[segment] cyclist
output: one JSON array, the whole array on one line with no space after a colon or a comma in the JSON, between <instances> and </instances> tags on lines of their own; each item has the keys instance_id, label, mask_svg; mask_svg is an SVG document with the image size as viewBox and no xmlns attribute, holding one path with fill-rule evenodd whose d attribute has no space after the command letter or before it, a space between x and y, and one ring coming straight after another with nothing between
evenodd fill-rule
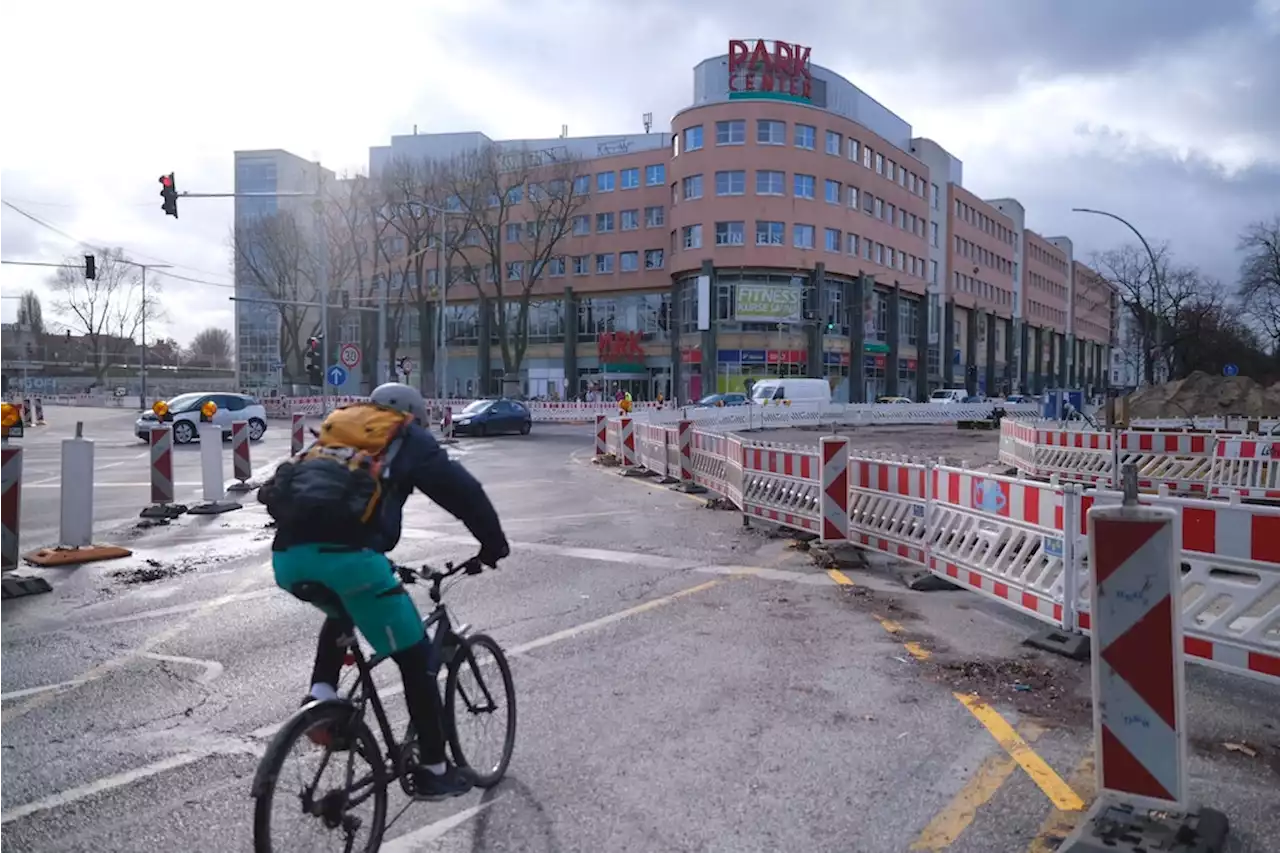
<instances>
[{"instance_id":1,"label":"cyclist","mask_svg":"<svg viewBox=\"0 0 1280 853\"><path fill-rule=\"evenodd\" d=\"M409 713L417 734L420 765L413 777L419 798L435 800L461 795L473 788L469 776L447 761L441 722L441 702L437 686L439 661L432 660L420 614L385 554L395 548L400 538L404 503L416 488L463 522L480 543L479 561L491 567L509 554L509 547L494 507L480 483L459 464L451 460L428 430L429 418L424 399L416 389L400 383L387 383L373 390L371 403L413 416L413 422L399 434L394 452L387 451L383 492L371 524L352 530L318 530L303 524L278 527L272 547L275 578L278 586L292 593L294 584L306 581L320 582L334 591L362 634L378 653L391 655L401 671ZM344 655L338 643L345 626L330 614L321 628L309 693L302 703L334 698ZM316 732L311 739L327 744L331 732ZM271 508L270 481L259 498Z\"/></svg>"}]
</instances>

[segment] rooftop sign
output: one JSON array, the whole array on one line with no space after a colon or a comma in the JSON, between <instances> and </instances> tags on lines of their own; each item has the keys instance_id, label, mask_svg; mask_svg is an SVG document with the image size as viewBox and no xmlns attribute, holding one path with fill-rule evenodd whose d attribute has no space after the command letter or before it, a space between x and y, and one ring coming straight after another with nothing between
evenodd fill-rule
<instances>
[{"instance_id":1,"label":"rooftop sign","mask_svg":"<svg viewBox=\"0 0 1280 853\"><path fill-rule=\"evenodd\" d=\"M810 69L811 48L786 42L757 39L753 41L733 40L729 41L729 99L770 99L809 103L812 96L812 79Z\"/></svg>"}]
</instances>

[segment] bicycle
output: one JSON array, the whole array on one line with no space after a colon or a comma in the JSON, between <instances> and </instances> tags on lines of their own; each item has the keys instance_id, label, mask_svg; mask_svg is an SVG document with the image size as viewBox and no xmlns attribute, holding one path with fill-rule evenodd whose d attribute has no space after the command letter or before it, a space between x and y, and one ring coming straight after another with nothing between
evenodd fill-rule
<instances>
[{"instance_id":1,"label":"bicycle","mask_svg":"<svg viewBox=\"0 0 1280 853\"><path fill-rule=\"evenodd\" d=\"M414 797L412 770L416 767L416 736L411 722L401 740L397 741L371 673L390 656L380 655L365 659L350 621L339 642L346 651L345 664L355 666L358 675L344 697L305 704L285 723L272 740L258 766L251 792L255 800L254 849L259 853L272 853L271 820L283 764L298 743L315 744L309 734L317 729L327 735L319 768L297 794L302 814L317 818L327 831L341 830L345 839L344 850L351 851L364 820L348 812L372 799L373 811L368 841L362 849L370 853L379 849L387 824L388 788L397 781L407 796ZM494 787L507 772L514 746L516 719L514 687L509 665L498 643L486 633L469 633L469 625L454 626L442 598L442 582L460 573L476 576L484 570L477 557L460 564L446 563L444 571L392 566L406 585L429 580L433 610L423 621L424 629L431 638L432 654L446 674L441 718L446 742L456 766L468 769L477 787ZM469 764L458 735L457 703L460 698L469 715L492 715L498 708L480 669L479 652L488 656L497 665L508 708L502 751L497 762L484 773ZM344 613L337 595L320 583L302 583L293 588L297 597ZM330 758L340 751L349 755L343 786L317 793ZM386 748L385 757L364 717L371 706ZM354 779L353 760L359 754L371 768L369 773ZM459 680L465 664L479 687L465 690Z\"/></svg>"}]
</instances>

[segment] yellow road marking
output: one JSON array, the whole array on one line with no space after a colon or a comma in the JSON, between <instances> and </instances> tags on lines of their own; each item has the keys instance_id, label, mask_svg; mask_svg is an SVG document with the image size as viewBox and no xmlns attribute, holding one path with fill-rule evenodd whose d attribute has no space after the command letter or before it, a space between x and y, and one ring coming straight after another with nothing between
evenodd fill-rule
<instances>
[{"instance_id":1,"label":"yellow road marking","mask_svg":"<svg viewBox=\"0 0 1280 853\"><path fill-rule=\"evenodd\" d=\"M931 652L915 641L909 641L904 643L904 647L911 656L917 660L923 661L931 658Z\"/></svg>"},{"instance_id":2,"label":"yellow road marking","mask_svg":"<svg viewBox=\"0 0 1280 853\"><path fill-rule=\"evenodd\" d=\"M987 757L975 773L942 811L937 813L908 849L915 851L943 851L956 841L975 819L978 810L990 800L1017 768L1017 763L1005 753L997 753ZM1034 741L1044 730L1031 722L1021 728L1026 741Z\"/></svg>"},{"instance_id":3,"label":"yellow road marking","mask_svg":"<svg viewBox=\"0 0 1280 853\"><path fill-rule=\"evenodd\" d=\"M1081 811L1056 808L1051 811L1042 824L1036 836L1025 853L1053 853L1057 851L1063 839L1073 831L1084 815ZM1091 748L1069 776L1069 784L1075 791L1080 792L1084 801L1091 801L1096 795L1096 779L1093 753Z\"/></svg>"},{"instance_id":4,"label":"yellow road marking","mask_svg":"<svg viewBox=\"0 0 1280 853\"><path fill-rule=\"evenodd\" d=\"M837 585L846 586L853 586L854 584L852 580L839 569L828 569L827 573Z\"/></svg>"},{"instance_id":5,"label":"yellow road marking","mask_svg":"<svg viewBox=\"0 0 1280 853\"><path fill-rule=\"evenodd\" d=\"M1056 808L1065 811L1077 811L1085 809L1083 800L1029 745L999 713L975 696L958 693L953 693L955 697L982 723L996 740L1047 796Z\"/></svg>"}]
</instances>

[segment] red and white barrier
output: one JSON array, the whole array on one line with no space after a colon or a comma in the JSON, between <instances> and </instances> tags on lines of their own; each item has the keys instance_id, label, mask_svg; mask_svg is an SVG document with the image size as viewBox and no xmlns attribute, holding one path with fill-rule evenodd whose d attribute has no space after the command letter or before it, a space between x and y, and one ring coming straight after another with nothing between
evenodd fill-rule
<instances>
[{"instance_id":1,"label":"red and white barrier","mask_svg":"<svg viewBox=\"0 0 1280 853\"><path fill-rule=\"evenodd\" d=\"M41 426L46 425L44 415L43 402L41 398L37 397L34 402L34 412L36 424Z\"/></svg>"},{"instance_id":2,"label":"red and white barrier","mask_svg":"<svg viewBox=\"0 0 1280 853\"><path fill-rule=\"evenodd\" d=\"M20 558L20 527L23 448L6 444L0 451L0 480L2 480L2 498L0 506L0 571L7 572L18 569Z\"/></svg>"},{"instance_id":3,"label":"red and white barrier","mask_svg":"<svg viewBox=\"0 0 1280 853\"><path fill-rule=\"evenodd\" d=\"M306 415L301 412L293 412L291 418L291 454L295 455L301 452L305 444L305 421Z\"/></svg>"},{"instance_id":4,"label":"red and white barrier","mask_svg":"<svg viewBox=\"0 0 1280 853\"><path fill-rule=\"evenodd\" d=\"M599 459L607 456L609 452L608 435L608 419L606 415L602 414L596 414L595 419L595 450L594 454L595 458Z\"/></svg>"},{"instance_id":5,"label":"red and white barrier","mask_svg":"<svg viewBox=\"0 0 1280 853\"><path fill-rule=\"evenodd\" d=\"M28 427L33 426L33 408L31 398L24 398L21 403L22 417L24 425Z\"/></svg>"},{"instance_id":6,"label":"red and white barrier","mask_svg":"<svg viewBox=\"0 0 1280 853\"><path fill-rule=\"evenodd\" d=\"M634 420L630 417L620 417L619 422L619 452L618 457L622 466L628 468L635 467L637 463L636 452L636 444L634 430Z\"/></svg>"},{"instance_id":7,"label":"red and white barrier","mask_svg":"<svg viewBox=\"0 0 1280 853\"><path fill-rule=\"evenodd\" d=\"M1087 515L1095 650L1092 669L1097 766L1101 792L1129 801L1142 798L1151 807L1182 809L1186 800L1186 731L1184 723L1184 698L1180 592L1177 539L1178 515L1170 509L1135 506L1093 507Z\"/></svg>"},{"instance_id":8,"label":"red and white barrier","mask_svg":"<svg viewBox=\"0 0 1280 853\"><path fill-rule=\"evenodd\" d=\"M173 444L172 427L167 424L151 426L149 434L150 505L141 511L140 518L169 519L175 518L186 512L187 506L176 504L175 484L173 470Z\"/></svg>"},{"instance_id":9,"label":"red and white barrier","mask_svg":"<svg viewBox=\"0 0 1280 853\"><path fill-rule=\"evenodd\" d=\"M847 437L825 437L820 440L820 456L822 463L821 482L822 492L821 497L822 541L829 543L847 542L849 538L849 446Z\"/></svg>"},{"instance_id":10,"label":"red and white barrier","mask_svg":"<svg viewBox=\"0 0 1280 853\"><path fill-rule=\"evenodd\" d=\"M248 482L252 477L252 468L250 456L250 446L249 425L247 421L234 421L232 425L232 446L233 478L238 482L230 487L230 491L247 491L251 489Z\"/></svg>"}]
</instances>

